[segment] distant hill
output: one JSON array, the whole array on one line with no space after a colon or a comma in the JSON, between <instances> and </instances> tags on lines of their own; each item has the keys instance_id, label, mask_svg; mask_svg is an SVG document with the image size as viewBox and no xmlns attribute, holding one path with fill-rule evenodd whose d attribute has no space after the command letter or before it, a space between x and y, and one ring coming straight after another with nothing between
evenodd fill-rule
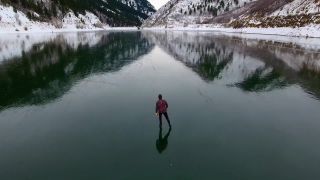
<instances>
[{"instance_id":1,"label":"distant hill","mask_svg":"<svg viewBox=\"0 0 320 180\"><path fill-rule=\"evenodd\" d=\"M10 18L17 19L17 17L12 17L11 9L21 17L24 18L25 15L29 22L30 21L44 22L48 22L57 27L63 26L64 21L77 21L76 23L79 28L88 24L88 22L95 26L102 26L102 24L106 24L110 26L140 26L143 20L146 19L155 12L154 7L146 0L0 0L0 22L6 22L10 23ZM92 20L96 22L91 22Z\"/></svg>"},{"instance_id":2,"label":"distant hill","mask_svg":"<svg viewBox=\"0 0 320 180\"><path fill-rule=\"evenodd\" d=\"M143 25L145 27L165 27L169 28L178 27L186 27L190 25L198 25L207 24L211 25L216 24L221 24L227 27L241 28L242 27L300 27L311 24L320 24L320 0L171 0L157 12L146 20Z\"/></svg>"}]
</instances>

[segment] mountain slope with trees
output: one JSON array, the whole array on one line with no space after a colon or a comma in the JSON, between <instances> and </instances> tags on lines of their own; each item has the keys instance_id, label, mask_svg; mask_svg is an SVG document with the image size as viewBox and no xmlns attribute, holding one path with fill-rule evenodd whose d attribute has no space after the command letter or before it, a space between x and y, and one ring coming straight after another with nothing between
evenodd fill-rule
<instances>
[{"instance_id":1,"label":"mountain slope with trees","mask_svg":"<svg viewBox=\"0 0 320 180\"><path fill-rule=\"evenodd\" d=\"M84 19L81 19L81 15L86 16L89 20L93 16L99 19L99 23L97 21L96 26L102 26L100 23L109 25L110 26L140 26L143 20L147 18L156 11L154 8L147 0L0 0L0 4L2 8L0 12L0 21L6 18L5 9L12 7L15 13L20 12L26 16L30 21L45 22L49 22L54 25L60 27L64 18L69 18L74 15L79 20L79 24L83 23Z\"/></svg>"},{"instance_id":2,"label":"mountain slope with trees","mask_svg":"<svg viewBox=\"0 0 320 180\"><path fill-rule=\"evenodd\" d=\"M171 0L156 13L147 19L144 23L143 27L165 27L169 28L180 27L187 27L191 25L204 26L223 25L223 27L241 28L248 27L266 28L283 27L301 27L320 24L320 0L236 0Z\"/></svg>"}]
</instances>

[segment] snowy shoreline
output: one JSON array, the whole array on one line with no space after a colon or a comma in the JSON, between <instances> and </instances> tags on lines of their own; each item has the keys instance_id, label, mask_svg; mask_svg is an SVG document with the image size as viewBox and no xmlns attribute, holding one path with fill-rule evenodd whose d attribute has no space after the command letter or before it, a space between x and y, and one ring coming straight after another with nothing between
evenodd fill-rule
<instances>
[{"instance_id":1,"label":"snowy shoreline","mask_svg":"<svg viewBox=\"0 0 320 180\"><path fill-rule=\"evenodd\" d=\"M176 31L201 31L205 32L207 31L227 33L240 34L262 35L284 36L290 37L309 38L320 38L320 26L318 25L312 25L304 27L294 28L287 27L279 28L241 28L237 29L233 28L228 28L221 26L202 26L198 27L195 25L196 26L180 27L171 28L157 27L146 27L142 29L145 30L155 30Z\"/></svg>"},{"instance_id":2,"label":"snowy shoreline","mask_svg":"<svg viewBox=\"0 0 320 180\"><path fill-rule=\"evenodd\" d=\"M10 34L25 34L42 33L64 33L81 32L92 32L109 31L136 31L138 30L137 27L108 27L104 28L88 29L49 29L39 30L39 29L32 31L34 30L26 31L22 31L8 30L4 30L0 29L0 37L1 35Z\"/></svg>"},{"instance_id":3,"label":"snowy shoreline","mask_svg":"<svg viewBox=\"0 0 320 180\"><path fill-rule=\"evenodd\" d=\"M220 27L185 27L167 28L161 27L143 28L140 30L163 31L185 31L208 32L216 32L236 34L260 35L275 36L297 37L300 38L320 38L320 26L308 26L310 27L290 28L243 28L239 29ZM84 32L107 31L111 31L115 30L126 31L136 31L139 29L136 27L103 27L105 28L81 29L72 28L52 29L40 29L25 31L16 31L12 29L0 29L0 35L7 34L18 34L39 33L53 33L76 32Z\"/></svg>"},{"instance_id":4,"label":"snowy shoreline","mask_svg":"<svg viewBox=\"0 0 320 180\"><path fill-rule=\"evenodd\" d=\"M0 37L5 35L26 34L34 35L37 33L44 35L47 34L72 33L87 32L101 32L124 31L160 31L168 31L172 32L176 31L185 32L210 33L217 33L229 36L233 36L246 39L253 39L269 41L275 41L285 43L292 43L311 49L315 50L320 49L320 29L313 28L315 33L310 33L306 36L298 35L299 30L291 28L272 28L268 29L250 28L238 29L218 27L203 27L199 28L195 27L191 27L183 28L185 27L171 28L158 27L152 28L143 28L140 30L136 27L104 27L106 28L80 29L71 28L65 29L48 29L42 30L38 29L33 31L4 31L0 28ZM298 28L303 32L311 32L306 30L306 28ZM311 34L312 36L308 35Z\"/></svg>"}]
</instances>

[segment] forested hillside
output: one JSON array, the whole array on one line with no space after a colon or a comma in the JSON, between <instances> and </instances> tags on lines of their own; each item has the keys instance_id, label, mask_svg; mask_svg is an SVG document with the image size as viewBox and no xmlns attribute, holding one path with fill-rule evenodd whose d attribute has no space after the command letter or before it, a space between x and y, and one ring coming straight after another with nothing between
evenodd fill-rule
<instances>
[{"instance_id":1,"label":"forested hillside","mask_svg":"<svg viewBox=\"0 0 320 180\"><path fill-rule=\"evenodd\" d=\"M256 0L170 0L166 5L161 8L147 20L145 21L144 25L145 27L158 26L174 27L175 26L186 26L190 24L202 24L216 18L217 17L235 9L238 9Z\"/></svg>"},{"instance_id":2,"label":"forested hillside","mask_svg":"<svg viewBox=\"0 0 320 180\"><path fill-rule=\"evenodd\" d=\"M80 13L84 15L89 12L97 16L102 23L107 24L111 26L137 26L141 25L142 21L150 16L155 10L153 6L146 0L0 0L0 3L6 6L12 6L15 11L20 11L27 15L28 18L32 20L39 21L47 22L52 21L59 21L54 24L58 24L71 10L77 18Z\"/></svg>"},{"instance_id":3,"label":"forested hillside","mask_svg":"<svg viewBox=\"0 0 320 180\"><path fill-rule=\"evenodd\" d=\"M291 28L310 26L320 24L320 0L171 0L157 12L145 21L144 27L165 27L169 28L180 27L186 27L192 25L201 26L202 28L204 24L206 26L222 25L225 27L241 28L246 27L269 28L280 27L293 27Z\"/></svg>"}]
</instances>

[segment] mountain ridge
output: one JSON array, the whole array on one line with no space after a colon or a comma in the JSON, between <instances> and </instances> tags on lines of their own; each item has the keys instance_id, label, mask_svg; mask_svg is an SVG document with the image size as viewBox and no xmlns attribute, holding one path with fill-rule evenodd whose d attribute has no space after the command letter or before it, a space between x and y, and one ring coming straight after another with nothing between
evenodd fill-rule
<instances>
[{"instance_id":1,"label":"mountain ridge","mask_svg":"<svg viewBox=\"0 0 320 180\"><path fill-rule=\"evenodd\" d=\"M0 25L6 26L6 25L11 23L12 26L17 26L19 25L28 27L26 23L33 22L48 23L58 29L62 28L66 25L65 20L71 23L78 29L85 29L89 27L101 28L104 26L118 27L127 26L140 26L142 22L156 11L154 7L146 0L27 0L0 0Z\"/></svg>"},{"instance_id":2,"label":"mountain ridge","mask_svg":"<svg viewBox=\"0 0 320 180\"><path fill-rule=\"evenodd\" d=\"M166 28L183 27L187 27L191 25L214 25L221 24L225 27L239 28L248 27L268 28L269 27L301 27L312 24L320 24L320 0L271 0L267 1L263 0L171 0L154 14L144 21L143 27L162 27Z\"/></svg>"}]
</instances>

